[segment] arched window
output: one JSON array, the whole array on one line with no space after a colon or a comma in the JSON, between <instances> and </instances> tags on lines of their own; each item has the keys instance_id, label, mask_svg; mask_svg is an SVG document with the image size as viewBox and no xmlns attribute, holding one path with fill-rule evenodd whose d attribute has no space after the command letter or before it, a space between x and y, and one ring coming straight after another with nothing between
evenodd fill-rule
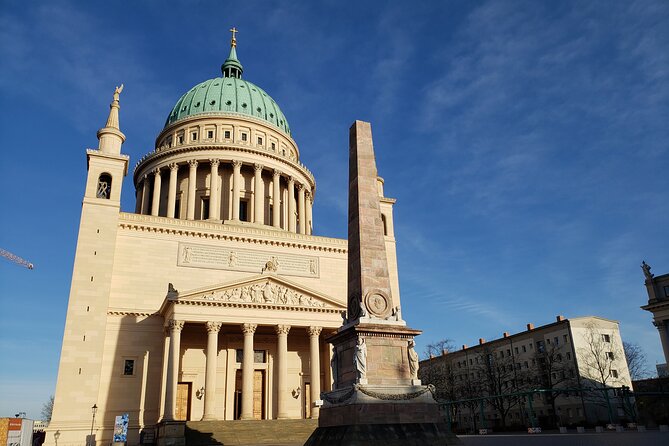
<instances>
[{"instance_id":1,"label":"arched window","mask_svg":"<svg viewBox=\"0 0 669 446\"><path fill-rule=\"evenodd\" d=\"M102 173L99 177L97 186L96 195L97 198L110 199L111 194L112 178L110 174L106 173Z\"/></svg>"}]
</instances>

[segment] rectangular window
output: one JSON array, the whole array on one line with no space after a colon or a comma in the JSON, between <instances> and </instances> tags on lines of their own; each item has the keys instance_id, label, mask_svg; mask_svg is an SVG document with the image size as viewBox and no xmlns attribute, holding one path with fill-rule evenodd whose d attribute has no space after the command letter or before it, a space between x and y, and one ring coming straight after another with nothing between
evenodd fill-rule
<instances>
[{"instance_id":1,"label":"rectangular window","mask_svg":"<svg viewBox=\"0 0 669 446\"><path fill-rule=\"evenodd\" d=\"M276 145L273 141L271 144L271 149L274 151L276 149ZM669 287L665 287L665 290L669 290Z\"/></svg>"},{"instance_id":2,"label":"rectangular window","mask_svg":"<svg viewBox=\"0 0 669 446\"><path fill-rule=\"evenodd\" d=\"M225 130L224 133L224 138L226 139L230 139L230 132L229 130Z\"/></svg>"},{"instance_id":3,"label":"rectangular window","mask_svg":"<svg viewBox=\"0 0 669 446\"><path fill-rule=\"evenodd\" d=\"M527 361L524 361L524 368L527 369L529 368L529 365Z\"/></svg>"},{"instance_id":4,"label":"rectangular window","mask_svg":"<svg viewBox=\"0 0 669 446\"><path fill-rule=\"evenodd\" d=\"M179 135L178 138L178 142L179 144L183 144L184 140L184 136L183 135Z\"/></svg>"},{"instance_id":5,"label":"rectangular window","mask_svg":"<svg viewBox=\"0 0 669 446\"><path fill-rule=\"evenodd\" d=\"M565 333L565 335L563 335L563 338L565 345L568 341L568 337Z\"/></svg>"},{"instance_id":6,"label":"rectangular window","mask_svg":"<svg viewBox=\"0 0 669 446\"><path fill-rule=\"evenodd\" d=\"M543 353L545 350L544 342L542 341L537 341L537 350L539 353Z\"/></svg>"},{"instance_id":7,"label":"rectangular window","mask_svg":"<svg viewBox=\"0 0 669 446\"><path fill-rule=\"evenodd\" d=\"M516 347L514 348L515 354L519 354L519 352L518 347Z\"/></svg>"},{"instance_id":8,"label":"rectangular window","mask_svg":"<svg viewBox=\"0 0 669 446\"><path fill-rule=\"evenodd\" d=\"M248 140L248 135L245 133L241 133L241 140L245 142Z\"/></svg>"},{"instance_id":9,"label":"rectangular window","mask_svg":"<svg viewBox=\"0 0 669 446\"><path fill-rule=\"evenodd\" d=\"M240 200L239 213L239 217L240 221L249 221L247 220L248 214L248 201L246 200Z\"/></svg>"},{"instance_id":10,"label":"rectangular window","mask_svg":"<svg viewBox=\"0 0 669 446\"><path fill-rule=\"evenodd\" d=\"M546 344L550 345L551 343L551 342L550 338L547 338L546 340Z\"/></svg>"},{"instance_id":11,"label":"rectangular window","mask_svg":"<svg viewBox=\"0 0 669 446\"><path fill-rule=\"evenodd\" d=\"M125 359L124 362L124 368L123 375L128 376L133 376L134 374L134 366L135 361L132 359Z\"/></svg>"},{"instance_id":12,"label":"rectangular window","mask_svg":"<svg viewBox=\"0 0 669 446\"><path fill-rule=\"evenodd\" d=\"M264 350L254 350L254 363L266 363L266 351ZM236 349L236 362L241 364L243 361L243 349Z\"/></svg>"},{"instance_id":13,"label":"rectangular window","mask_svg":"<svg viewBox=\"0 0 669 446\"><path fill-rule=\"evenodd\" d=\"M522 347L522 351L524 354L527 350L526 351L526 347L524 344Z\"/></svg>"},{"instance_id":14,"label":"rectangular window","mask_svg":"<svg viewBox=\"0 0 669 446\"><path fill-rule=\"evenodd\" d=\"M669 286L664 286L664 293L665 297L669 297Z\"/></svg>"},{"instance_id":15,"label":"rectangular window","mask_svg":"<svg viewBox=\"0 0 669 446\"><path fill-rule=\"evenodd\" d=\"M263 139L260 137L258 137L257 140L257 144L258 146L262 146L263 142Z\"/></svg>"},{"instance_id":16,"label":"rectangular window","mask_svg":"<svg viewBox=\"0 0 669 446\"><path fill-rule=\"evenodd\" d=\"M198 137L197 132L192 132L191 136L191 140L193 141L197 141Z\"/></svg>"},{"instance_id":17,"label":"rectangular window","mask_svg":"<svg viewBox=\"0 0 669 446\"><path fill-rule=\"evenodd\" d=\"M559 339L558 337L554 337L554 343L556 346L559 345Z\"/></svg>"},{"instance_id":18,"label":"rectangular window","mask_svg":"<svg viewBox=\"0 0 669 446\"><path fill-rule=\"evenodd\" d=\"M209 139L213 139L214 135L214 134L213 130L208 130L207 134L207 138Z\"/></svg>"},{"instance_id":19,"label":"rectangular window","mask_svg":"<svg viewBox=\"0 0 669 446\"><path fill-rule=\"evenodd\" d=\"M607 343L610 343L610 335L606 334L602 334L602 340Z\"/></svg>"},{"instance_id":20,"label":"rectangular window","mask_svg":"<svg viewBox=\"0 0 669 446\"><path fill-rule=\"evenodd\" d=\"M606 352L606 355L609 360L614 360L614 356L613 352Z\"/></svg>"},{"instance_id":21,"label":"rectangular window","mask_svg":"<svg viewBox=\"0 0 669 446\"><path fill-rule=\"evenodd\" d=\"M510 357L511 355L511 350L509 349L507 349L507 357Z\"/></svg>"},{"instance_id":22,"label":"rectangular window","mask_svg":"<svg viewBox=\"0 0 669 446\"><path fill-rule=\"evenodd\" d=\"M531 342L529 345L529 349L532 350L533 349L533 345Z\"/></svg>"},{"instance_id":23,"label":"rectangular window","mask_svg":"<svg viewBox=\"0 0 669 446\"><path fill-rule=\"evenodd\" d=\"M614 369L612 369L611 372L611 376L614 378L618 378L618 371Z\"/></svg>"}]
</instances>

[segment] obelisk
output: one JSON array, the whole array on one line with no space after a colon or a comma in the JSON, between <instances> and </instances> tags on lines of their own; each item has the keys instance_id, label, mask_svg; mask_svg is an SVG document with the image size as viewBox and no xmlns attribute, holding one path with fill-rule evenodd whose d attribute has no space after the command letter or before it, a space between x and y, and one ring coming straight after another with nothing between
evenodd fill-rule
<instances>
[{"instance_id":1,"label":"obelisk","mask_svg":"<svg viewBox=\"0 0 669 446\"><path fill-rule=\"evenodd\" d=\"M391 290L377 183L378 179L370 123L357 121L350 127L349 148L348 289L347 317L336 333L325 339L333 345L332 371L334 386L333 391L322 393L323 406L320 411L319 425L304 446L329 445L436 445L459 444L458 438L449 432L433 397L431 386L422 386L417 378L418 360L414 350L414 339L421 331L408 328L394 308Z\"/></svg>"}]
</instances>

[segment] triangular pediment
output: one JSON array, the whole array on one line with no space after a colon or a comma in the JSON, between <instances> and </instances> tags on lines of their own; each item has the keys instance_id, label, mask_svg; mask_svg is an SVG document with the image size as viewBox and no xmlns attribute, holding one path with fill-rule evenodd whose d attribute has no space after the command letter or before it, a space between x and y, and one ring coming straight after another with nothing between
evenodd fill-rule
<instances>
[{"instance_id":1,"label":"triangular pediment","mask_svg":"<svg viewBox=\"0 0 669 446\"><path fill-rule=\"evenodd\" d=\"M301 285L274 274L261 274L241 280L233 281L182 292L171 290L168 294L166 301L178 303L211 303L215 302L254 306L279 306L301 308L320 308L334 310L346 310L345 305L324 294Z\"/></svg>"}]
</instances>

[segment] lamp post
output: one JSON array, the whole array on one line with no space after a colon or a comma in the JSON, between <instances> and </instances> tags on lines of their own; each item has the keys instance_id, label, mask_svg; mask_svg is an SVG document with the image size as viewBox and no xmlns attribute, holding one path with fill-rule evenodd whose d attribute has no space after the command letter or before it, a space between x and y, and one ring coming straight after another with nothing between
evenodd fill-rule
<instances>
[{"instance_id":1,"label":"lamp post","mask_svg":"<svg viewBox=\"0 0 669 446\"><path fill-rule=\"evenodd\" d=\"M93 434L95 419L96 413L98 408L96 404L94 404L91 409L92 411L92 422L90 434L90 446L94 446L95 442L93 438Z\"/></svg>"},{"instance_id":2,"label":"lamp post","mask_svg":"<svg viewBox=\"0 0 669 446\"><path fill-rule=\"evenodd\" d=\"M61 434L59 430L57 430L54 434L55 446L57 446L58 440L59 439Z\"/></svg>"}]
</instances>

